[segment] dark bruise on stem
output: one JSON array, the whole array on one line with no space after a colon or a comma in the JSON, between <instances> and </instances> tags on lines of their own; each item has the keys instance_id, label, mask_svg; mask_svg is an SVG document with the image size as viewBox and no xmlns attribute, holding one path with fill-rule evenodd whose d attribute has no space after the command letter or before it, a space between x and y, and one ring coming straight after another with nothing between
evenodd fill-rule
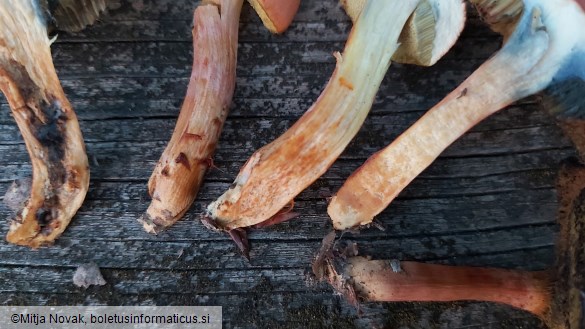
<instances>
[{"instance_id":1,"label":"dark bruise on stem","mask_svg":"<svg viewBox=\"0 0 585 329\"><path fill-rule=\"evenodd\" d=\"M24 139L27 147L31 153L44 160L46 166L48 182L43 189L44 194L36 208L34 216L39 227L39 234L46 236L63 224L55 221L60 215L60 206L59 194L51 192L62 188L63 184L69 184L75 188L80 188L82 184L75 176L75 172L69 172L65 166L66 141L65 136L66 124L73 112L62 108L60 103L54 95L47 95L46 99L41 90L31 79L23 66L12 60L4 61L0 62L0 70L3 77L0 88L6 95L12 94L14 98L21 98L24 105L13 108L13 113L21 131L27 130L25 134L33 137L34 141L30 139ZM17 212L14 222L24 223L23 208ZM37 166L33 160L33 166Z\"/></svg>"}]
</instances>

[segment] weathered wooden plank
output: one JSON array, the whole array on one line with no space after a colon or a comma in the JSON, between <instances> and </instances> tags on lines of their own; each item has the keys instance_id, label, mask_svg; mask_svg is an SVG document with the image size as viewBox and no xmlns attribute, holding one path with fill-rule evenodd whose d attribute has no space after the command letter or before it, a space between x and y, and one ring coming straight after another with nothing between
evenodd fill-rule
<instances>
[{"instance_id":1,"label":"weathered wooden plank","mask_svg":"<svg viewBox=\"0 0 585 329\"><path fill-rule=\"evenodd\" d=\"M70 79L75 77L126 76L166 77L190 76L193 49L191 43L145 42L135 42L133 43L86 43L82 44L58 43L52 47L54 62L61 79ZM331 73L334 62L333 51L342 51L344 42L309 42L291 45L292 44L254 42L241 42L238 47L238 76L281 75L315 75L317 70ZM449 55L438 64L441 68L464 69L471 70L494 53L501 43L488 37L460 41L451 51L454 53ZM405 71L402 65L395 64L392 70ZM82 51L88 55L83 57L75 55ZM435 71L430 68L422 68L422 72Z\"/></svg>"},{"instance_id":2,"label":"weathered wooden plank","mask_svg":"<svg viewBox=\"0 0 585 329\"><path fill-rule=\"evenodd\" d=\"M556 171L559 161L575 154L572 148L561 148L559 149L547 149L530 152L510 154L469 157L441 157L419 176L419 179L426 178L476 178L500 174L510 174L513 178L515 173L542 170ZM159 156L158 152L164 147L163 142L154 145L151 152L139 152L135 150L98 144L88 145L91 161L90 167L93 182L113 180L121 181L123 188L129 188L131 192L145 182L149 177ZM5 170L4 176L0 178L0 182L7 182L30 175L31 167L28 161L28 157L22 145L12 145L12 147L0 146L3 150L12 152L13 156L9 158L0 158L0 164ZM219 153L215 158L214 163L216 167L207 172L207 182L231 182L236 175L248 155L244 153L233 155ZM322 176L321 180L344 180L365 158L340 159ZM0 194L4 190L0 183ZM323 193L332 192L324 189ZM107 188L114 188L113 184Z\"/></svg>"},{"instance_id":3,"label":"weathered wooden plank","mask_svg":"<svg viewBox=\"0 0 585 329\"><path fill-rule=\"evenodd\" d=\"M55 305L63 304L65 300L81 305L223 305L224 326L231 328L257 328L261 327L278 328L371 328L375 327L460 329L474 327L491 329L524 327L538 329L545 328L539 320L525 313L511 309L505 306L483 303L457 303L439 304L417 303L400 303L376 305L366 304L361 307L365 315L361 317L355 316L355 310L347 305L337 296L332 296L330 292L296 293L277 294L258 292L252 292L245 295L233 295L221 296L191 293L173 294L155 294L123 295L111 290L103 293L93 290L87 290L94 293L81 292L74 294L0 293L0 300L7 300L11 304L32 304Z\"/></svg>"},{"instance_id":4,"label":"weathered wooden plank","mask_svg":"<svg viewBox=\"0 0 585 329\"><path fill-rule=\"evenodd\" d=\"M163 119L175 122L183 98L145 99L127 100L105 97L98 99L76 99L72 101L81 121L110 120L129 119L133 120L152 119ZM263 96L252 98L236 98L232 105L228 122L242 118L262 118L266 120L277 118L289 120L297 120L312 104L315 99L282 96L271 98ZM407 93L403 94L389 94L378 97L372 110L371 117L367 122L382 116L389 120L403 115L413 120L430 108L437 99L425 98L422 94ZM552 124L550 117L546 112L537 109L530 103L507 108L488 118L477 126L473 131L494 129L517 128ZM14 125L7 103L0 103L0 124ZM129 132L136 127L128 126Z\"/></svg>"},{"instance_id":5,"label":"weathered wooden plank","mask_svg":"<svg viewBox=\"0 0 585 329\"><path fill-rule=\"evenodd\" d=\"M129 21L136 20L146 20L159 21L183 19L188 16L201 1L191 1L191 2L167 0L158 1L148 0L137 1L119 0L108 2L109 12L107 16L109 19L118 21L123 20ZM303 21L328 20L346 21L349 19L342 12L338 3L334 1L303 1L294 21ZM253 9L249 5L245 4L242 11L242 20L251 24L261 24L259 20L256 22L256 15ZM253 19L255 22L248 22Z\"/></svg>"},{"instance_id":6,"label":"weathered wooden plank","mask_svg":"<svg viewBox=\"0 0 585 329\"><path fill-rule=\"evenodd\" d=\"M221 272L205 269L197 270L161 269L155 270L149 269L138 271L131 269L122 269L101 267L101 271L109 286L122 294L149 294L194 293L210 295L216 295L237 294L253 290L260 285L270 282L270 289L273 293L296 292L316 292L329 290L326 285L313 283L307 272L307 268L265 269L227 269ZM49 293L56 294L75 293L84 290L74 286L71 279L76 269L76 266L32 266L13 265L4 267L10 271L3 271L2 278L6 280L4 285L0 287L0 295L4 293ZM539 256L519 264L508 255L491 254L487 255L466 256L446 259L434 262L446 264L466 264L473 267L473 262L481 261L482 266L495 266L528 270L545 268L550 265L551 253L551 248L545 247L536 250ZM509 252L518 258L528 253L524 250ZM154 286L151 282L158 282ZM178 259L183 255L177 255Z\"/></svg>"},{"instance_id":7,"label":"weathered wooden plank","mask_svg":"<svg viewBox=\"0 0 585 329\"><path fill-rule=\"evenodd\" d=\"M481 128L471 131L458 140L441 155L450 157L461 156L471 156L534 151L546 149L564 148L570 146L569 142L564 138L560 129L556 125L528 126L514 129L492 130ZM168 141L176 120L151 118L142 120L130 119L115 121L90 121L80 122L81 127L87 144L98 143L114 143L129 150L132 146L145 146L145 143L155 143ZM220 141L217 157L221 159L229 152L231 160L235 154L243 155L247 158L253 151L276 138L293 124L295 120L276 118L236 118L226 122ZM346 150L345 156L352 158L364 158L387 145L417 119L418 115L398 114L378 117L367 120L360 132ZM11 148L13 143L23 143L13 137L18 135L16 126L12 124L0 124L5 135L0 136L1 147ZM136 143L122 146L129 141ZM495 129L497 124L490 128ZM251 140L248 136L254 136Z\"/></svg>"},{"instance_id":8,"label":"weathered wooden plank","mask_svg":"<svg viewBox=\"0 0 585 329\"><path fill-rule=\"evenodd\" d=\"M101 271L109 286L121 294L148 294L193 293L212 295L238 294L242 292L248 292L269 281L272 293L299 292L316 292L329 290L326 285L313 283L305 268L271 269L227 269L221 272L210 270L185 270L169 269L136 271L131 269L106 268L102 266ZM73 294L83 290L74 286L71 279L76 268L63 266L40 267L34 266L17 266L6 267L11 270L4 272L3 277L6 283L0 288L0 294L7 293L45 293L62 294L69 293ZM478 257L484 263L496 262L498 266L529 270L545 268L550 257L549 248L541 248L541 255L546 261L539 259L536 264L532 262L518 265L509 266L510 257L494 255L479 255ZM453 264L462 263L460 258L443 260L439 263ZM470 256L464 256L468 265ZM517 256L521 255L523 251L516 251ZM157 281L157 285L150 284Z\"/></svg>"},{"instance_id":9,"label":"weathered wooden plank","mask_svg":"<svg viewBox=\"0 0 585 329\"><path fill-rule=\"evenodd\" d=\"M100 120L83 121L80 123L86 142L109 141L123 142L128 141L165 141L169 139L176 122L176 118L151 118L145 119L130 118L126 119ZM456 143L498 143L493 139L500 138L517 138L516 134L527 134L532 139L539 137L536 141L526 141L527 145L539 143L551 145L546 139L556 142L556 147L562 147L567 145L558 142L562 139L561 130L556 125L533 121L523 127L517 126L507 128L499 122L505 121L509 118L500 118L500 120L494 119L473 130ZM225 125L222 138L227 141L238 140L254 131L261 135L253 139L266 140L274 140L283 132L294 124L297 119L283 118L251 118L239 117L232 118ZM397 136L405 130L420 117L420 113L394 113L373 117L368 120L354 142L361 145L380 145L380 136L388 136L381 143L391 143L393 135ZM0 123L0 128L7 133L0 137L0 143L19 142L13 137L18 135L18 130L14 123Z\"/></svg>"},{"instance_id":10,"label":"weathered wooden plank","mask_svg":"<svg viewBox=\"0 0 585 329\"><path fill-rule=\"evenodd\" d=\"M513 191L543 189L554 187L554 182L556 175L556 170L550 169L535 169L533 170L526 170L510 173L487 175L483 176L432 178L419 177L401 193L400 198L429 198L479 195L500 193ZM329 196L337 190L343 182L344 177L317 180L312 188L299 196L300 200L315 199L322 199ZM199 195L200 200L213 200L230 187L231 179L219 181L208 180ZM141 177L121 177L114 172L105 177L99 178L95 177L93 181L98 182L99 180L128 182L128 180L145 179ZM28 169L24 172L18 171L12 173L12 177L7 174L3 176L4 183L27 175ZM141 174L148 173L148 169ZM334 174L330 176L340 176Z\"/></svg>"},{"instance_id":11,"label":"weathered wooden plank","mask_svg":"<svg viewBox=\"0 0 585 329\"><path fill-rule=\"evenodd\" d=\"M182 64L170 63L144 50L140 43L130 43L103 50L107 55L102 57L99 45L65 45L75 50L70 56L59 56L59 53L67 53L67 49L56 49L57 68L61 74L64 87L74 105L87 103L89 98L95 101L111 101L123 99L139 102L149 95L154 95L159 100L176 100L179 104L184 94L190 70L191 56L189 52L170 49L161 56L169 57L169 53L180 53L176 56L182 60ZM323 56L312 54L310 50L316 46L309 44L306 49L299 51L302 46L281 50L282 55L246 59L245 54L239 65L242 70L263 75L252 78L239 72L238 88L235 100L250 97L250 94L261 95L265 98L303 97L315 99L322 89L326 81L326 77L333 69L333 58L330 47L321 47ZM418 68L410 66L394 65L381 88L375 109L383 106L385 102L402 111L412 109L420 111L428 107L440 98L423 101L429 94L430 87L436 95L444 95L472 71L482 61L476 58L472 61L463 61L459 58L455 64L441 63L432 68ZM266 70L281 68L283 63L306 62L310 63L289 67L291 73L278 71L271 76ZM255 49L257 45L247 46L240 47L252 54L262 54L262 49ZM128 58L142 56L149 60L141 66L136 67L138 61L130 61ZM141 69L141 76L119 77L120 74L131 74ZM279 77L280 88L268 88L275 82L274 77ZM246 63L264 63L264 69ZM309 106L311 101L300 109L300 114ZM279 114L295 111L283 108ZM149 44L148 49L159 49L152 44ZM161 71L166 72L163 77L157 77ZM129 47L135 47L137 54L132 52ZM460 47L464 49L475 49L478 47ZM172 107L175 114L178 104ZM320 63L320 56L327 63ZM155 52L161 55L165 49ZM126 110L137 106L126 106ZM482 56L489 56L491 50ZM117 112L123 112L116 106ZM123 54L115 54L121 50ZM84 69L77 73L78 68ZM479 41L482 45L487 42ZM322 75L316 76L317 71ZM95 64L97 58L100 62ZM426 86L421 89L421 84Z\"/></svg>"},{"instance_id":12,"label":"weathered wooden plank","mask_svg":"<svg viewBox=\"0 0 585 329\"><path fill-rule=\"evenodd\" d=\"M130 269L219 269L256 267L265 268L278 268L303 267L308 265L320 243L320 238L313 241L305 240L287 240L285 234L283 240L255 240L254 232L249 236L253 245L250 264L239 256L232 242L222 235L217 235L218 240L203 240L183 241L174 239L172 230L162 236L157 241L139 240L141 236L131 237L120 237L109 240L101 240L90 234L71 236L73 230L69 230L50 248L43 248L33 253L23 248L5 244L0 245L0 256L3 264L17 265L70 266L91 260L99 262L100 266ZM454 235L403 237L381 239L377 238L361 240L359 236L354 239L362 246L365 254L385 259L402 259L435 260L469 255L499 253L517 249L519 240L523 240L522 249L539 248L551 245L554 225L536 225L532 227L509 228L505 230L486 231L479 235L474 232L461 233Z\"/></svg>"},{"instance_id":13,"label":"weathered wooden plank","mask_svg":"<svg viewBox=\"0 0 585 329\"><path fill-rule=\"evenodd\" d=\"M178 294L150 294L128 295L119 293L114 289L102 292L94 292L89 296L83 292L72 294L42 294L18 293L0 294L15 303L19 304L38 303L53 305L63 303L64 297L68 295L75 304L130 305L223 305L223 312L224 326L242 328L279 327L297 328L299 324L313 323L313 326L321 327L324 323L329 322L333 324L338 328L353 328L352 320L357 316L348 314L352 310L346 306L343 318L339 311L341 301L329 292L272 294L268 288L264 285L245 294L238 294L222 296L182 292ZM322 315L319 317L305 318L302 313ZM324 314L335 314L340 316L334 318L326 318Z\"/></svg>"},{"instance_id":14,"label":"weathered wooden plank","mask_svg":"<svg viewBox=\"0 0 585 329\"><path fill-rule=\"evenodd\" d=\"M101 272L109 285L118 292L124 294L165 294L179 292L194 292L208 295L238 293L252 290L268 281L272 285L271 291L275 293L292 292L304 292L313 290L307 286L304 269L234 270L217 271L211 270L147 270L141 271L101 268ZM72 267L11 267L11 270L4 277L7 283L0 288L0 293L12 292L41 293L75 293L83 290L73 285L72 278L76 268ZM46 289L47 281L52 283L50 290ZM20 279L24 277L30 277L29 281ZM154 286L152 282L158 283Z\"/></svg>"},{"instance_id":15,"label":"weathered wooden plank","mask_svg":"<svg viewBox=\"0 0 585 329\"><path fill-rule=\"evenodd\" d=\"M441 318L433 320L451 328L458 328L462 317L474 316L473 309L487 307L479 303L435 304L364 304L366 317L354 318L355 314L350 308L331 294L323 285L307 287L306 278L302 269L245 271L239 270L228 270L220 273L209 271L155 271L149 270L138 273L132 271L102 268L102 271L108 283L106 287L102 287L98 297L107 294L114 297L108 303L132 300L132 304L141 303L135 299L139 296L154 296L176 295L173 300L192 298L191 303L219 304L224 307L224 322L239 321L234 316L236 308L246 301L236 298L242 290L248 295L260 295L260 301L268 294L277 300L290 295L310 295L309 301L313 302L319 298L322 305L329 305L336 314L340 311L347 317L346 321L353 318L352 326L371 326L373 322L381 321L380 316L385 316L387 312L381 312L384 308L395 309L401 313L417 311L415 322L424 323L428 321L426 314L440 310ZM67 278L73 275L74 268L57 269L35 268L28 267L24 268L16 267L11 273L10 288L0 291L0 296L11 296L6 299L26 296L30 298L38 298L49 292L57 300L65 294L76 296L81 293L79 288L74 287ZM489 305L488 312L508 312L511 323L529 321L525 314L503 306ZM283 323L294 324L303 323L300 319L278 314L279 309L273 308L271 312L273 316L279 317ZM281 310L298 310L308 303L289 299ZM383 321L397 325L409 317L400 316ZM313 317L311 321L332 321L332 319ZM22 276L44 279L23 281ZM51 284L51 290L47 292L45 286L48 280ZM151 280L157 281L157 285L146 284ZM231 293L232 296L225 297L225 293ZM37 285L43 287L37 292ZM178 296L174 291L182 291ZM482 324L487 319L482 317ZM494 324L500 323L494 320Z\"/></svg>"},{"instance_id":16,"label":"weathered wooden plank","mask_svg":"<svg viewBox=\"0 0 585 329\"><path fill-rule=\"evenodd\" d=\"M545 169L519 172L510 174L497 174L481 177L445 178L419 178L400 194L400 199L433 198L450 198L460 196L467 196L497 194L515 191L523 191L553 188L556 175L556 171ZM298 200L323 200L335 192L344 180L323 179L318 181L309 189L299 195ZM213 200L227 189L232 181L208 181L201 190L199 200ZM138 189L138 191L132 193L139 198L141 193L139 184L129 184L123 181L119 183L120 188L127 188L131 191ZM96 186L103 186L100 190L110 187L114 184L96 182Z\"/></svg>"},{"instance_id":17,"label":"weathered wooden plank","mask_svg":"<svg viewBox=\"0 0 585 329\"><path fill-rule=\"evenodd\" d=\"M174 77L128 77L106 76L95 78L89 77L81 79L62 79L61 82L70 100L97 98L137 100L146 98L183 99L188 81L188 76ZM320 75L311 74L290 76L270 75L237 78L235 94L236 99L259 96L268 98L301 97L316 99L321 92L333 68L329 65L331 69ZM410 82L402 80L401 75L407 70L389 70L387 75L380 88L379 95L390 95L398 91L398 96L405 86L416 83L424 77L428 84L423 90L417 87L422 94L424 89L442 98L469 74L470 70L461 69L461 70L444 73L428 70L418 75Z\"/></svg>"},{"instance_id":18,"label":"weathered wooden plank","mask_svg":"<svg viewBox=\"0 0 585 329\"><path fill-rule=\"evenodd\" d=\"M168 0L143 0L139 1L125 0L115 0L108 3L109 14L107 19L116 20L151 20L155 21L180 19L185 16L195 8L200 1L189 1L191 2ZM302 1L298 12L295 17L295 21L347 21L348 19L344 14L337 1ZM242 16L242 20L247 21L253 19L257 16L249 5L243 5ZM473 11L469 11L468 14L472 20L477 20L477 14ZM249 23L260 24L259 20Z\"/></svg>"},{"instance_id":19,"label":"weathered wooden plank","mask_svg":"<svg viewBox=\"0 0 585 329\"><path fill-rule=\"evenodd\" d=\"M145 20L125 21L108 20L107 16L97 25L78 33L69 35L65 34L60 37L57 42L106 42L111 43L116 42L157 41L172 42L192 42L190 34L192 27L192 12L185 12L185 19L149 21ZM291 25L285 34L286 38L272 35L260 22L256 17L252 23L241 22L239 37L242 41L271 42L316 42L323 41L328 42L333 41L344 42L351 28L351 23L347 21L297 22Z\"/></svg>"},{"instance_id":20,"label":"weathered wooden plank","mask_svg":"<svg viewBox=\"0 0 585 329\"><path fill-rule=\"evenodd\" d=\"M480 329L528 328L541 329L547 328L540 320L525 313L514 310L502 305L483 303L457 303L441 304L419 303L415 304L397 303L398 304L367 305L364 309L365 317L355 321L357 327L364 328L375 327L385 327L405 329L424 328L459 329Z\"/></svg>"},{"instance_id":21,"label":"weathered wooden plank","mask_svg":"<svg viewBox=\"0 0 585 329\"><path fill-rule=\"evenodd\" d=\"M358 238L393 238L398 239L466 233L478 234L489 231L505 230L552 224L556 209L556 195L553 190L538 190L528 194L524 191L486 195L434 199L430 198L421 199L397 200L376 219L387 229L383 231L376 229L363 229ZM91 188L89 196L95 201L83 206L68 230L71 237L91 238L98 240L127 239L159 241L163 240L186 241L214 240L227 238L210 231L200 225L199 218L209 201L198 200L183 220L176 224L174 228L158 236L145 235L136 218L146 210L148 198L144 196L142 200L128 200L125 189L114 187L105 192L111 194L120 193L118 198L110 196L106 199L101 199ZM319 240L331 230L331 224L325 214L326 206L325 200L296 200L295 209L302 215L295 220L270 228L255 231L251 234L255 240L273 240L308 239ZM7 218L11 216L11 212L1 208L0 215ZM104 189L115 184L106 184Z\"/></svg>"},{"instance_id":22,"label":"weathered wooden plank","mask_svg":"<svg viewBox=\"0 0 585 329\"><path fill-rule=\"evenodd\" d=\"M110 0L110 12L96 25L77 35L61 34L53 48L55 63L65 89L80 118L91 162L92 180L87 200L62 238L53 247L32 251L0 242L0 304L94 304L223 305L225 327L244 328L272 327L397 328L541 328L539 320L502 306L480 303L435 304L367 304L362 317L325 287L306 284L305 272L323 236L332 228L326 215L326 199L371 153L386 145L461 81L496 50L502 41L473 14L456 47L432 69L394 64L385 79L369 120L338 162L324 176L298 197L295 207L303 215L296 220L249 234L253 245L251 263L244 262L227 236L205 230L197 219L208 202L224 191L250 154L288 128L316 100L335 65L331 52L342 49L351 25L335 1L305 1L290 31L281 36L271 36L247 4L241 17L237 93L215 159L220 170L211 170L199 198L184 220L158 236L146 234L135 220L147 207L146 182L171 133L187 84L192 58L191 25L193 1L159 0ZM553 122L529 99L486 120L454 144L378 217L387 230L365 229L358 235L345 234L343 239L357 242L362 253L381 258L409 259L433 262L537 270L553 265L556 203L554 184L558 161L574 153ZM27 155L4 99L0 98L0 183L1 195L11 180L31 174ZM93 260L102 267L109 285L84 291L69 284L75 266ZM9 210L0 205L0 216L10 217ZM6 233L6 225L1 225L0 236Z\"/></svg>"}]
</instances>

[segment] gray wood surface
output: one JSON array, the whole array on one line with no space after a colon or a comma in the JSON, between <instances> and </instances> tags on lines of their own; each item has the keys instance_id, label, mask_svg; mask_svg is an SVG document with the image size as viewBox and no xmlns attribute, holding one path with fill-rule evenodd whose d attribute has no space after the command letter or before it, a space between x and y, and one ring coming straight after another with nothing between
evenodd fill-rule
<instances>
[{"instance_id":1,"label":"gray wood surface","mask_svg":"<svg viewBox=\"0 0 585 329\"><path fill-rule=\"evenodd\" d=\"M316 99L334 68L333 51L341 50L352 25L334 0L305 0L292 28L282 36L269 35L249 5L244 7L241 22L236 94L214 161L218 169L210 171L196 203L181 222L159 236L147 235L136 221L148 205L146 182L172 132L190 74L192 57L191 20L196 1L178 0L110 0L109 11L98 24L76 35L60 35L53 47L55 65L66 92L79 117L91 165L91 185L86 201L65 233L54 246L34 251L0 242L0 305L155 305L222 305L225 328L542 328L540 320L509 307L485 303L428 304L424 303L364 304L362 316L325 285L314 283L308 274L310 261L331 225L326 214L326 200L368 156L390 142L499 48L501 39L483 26L473 12L458 45L432 69L392 64L365 126L333 167L296 200L295 209L303 214L297 220L251 233L251 263L244 260L227 237L207 230L197 220L203 208L225 190L252 152L284 132ZM489 117L450 147L431 167L418 177L378 219L387 230L367 229L357 235L345 234L343 239L357 242L361 252L375 257L533 270L548 268L554 261L556 195L554 184L559 161L575 153L555 123L541 110L533 97ZM13 180L30 175L30 163L20 135L3 97L0 106L0 195L4 193ZM83 290L71 284L75 267L91 260L100 266L108 285ZM0 216L10 218L9 210L0 205ZM2 224L0 234L5 235L8 225Z\"/></svg>"}]
</instances>

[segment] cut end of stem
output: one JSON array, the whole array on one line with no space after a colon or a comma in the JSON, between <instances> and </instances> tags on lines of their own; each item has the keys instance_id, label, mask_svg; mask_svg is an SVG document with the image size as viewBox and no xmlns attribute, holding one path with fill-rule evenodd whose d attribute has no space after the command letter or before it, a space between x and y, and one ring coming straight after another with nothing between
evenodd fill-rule
<instances>
[{"instance_id":1,"label":"cut end of stem","mask_svg":"<svg viewBox=\"0 0 585 329\"><path fill-rule=\"evenodd\" d=\"M180 214L180 216L169 216L165 217L157 216L153 217L147 212L137 219L139 223L142 224L144 229L147 233L156 234L160 233L169 227L173 224L180 218L181 218L183 214Z\"/></svg>"}]
</instances>

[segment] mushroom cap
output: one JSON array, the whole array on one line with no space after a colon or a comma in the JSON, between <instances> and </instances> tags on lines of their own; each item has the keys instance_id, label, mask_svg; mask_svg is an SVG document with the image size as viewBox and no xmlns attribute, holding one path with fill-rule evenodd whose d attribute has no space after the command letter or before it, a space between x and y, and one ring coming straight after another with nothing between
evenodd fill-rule
<instances>
[{"instance_id":1,"label":"mushroom cap","mask_svg":"<svg viewBox=\"0 0 585 329\"><path fill-rule=\"evenodd\" d=\"M399 40L400 46L394 55L393 60L400 63L428 66L434 65L455 43L463 29L466 17L466 7L462 0L422 0L405 25ZM358 19L365 4L365 0L340 0L342 7L354 22ZM398 0L385 0L389 1L400 1Z\"/></svg>"},{"instance_id":2,"label":"mushroom cap","mask_svg":"<svg viewBox=\"0 0 585 329\"><path fill-rule=\"evenodd\" d=\"M94 23L98 18L101 13L105 11L106 7L106 0L40 0L41 7L44 9L45 16L46 16L49 30L55 29L67 32L77 32Z\"/></svg>"},{"instance_id":3,"label":"mushroom cap","mask_svg":"<svg viewBox=\"0 0 585 329\"><path fill-rule=\"evenodd\" d=\"M262 20L266 28L273 33L279 34L285 31L291 23L300 5L300 0L249 0L250 3Z\"/></svg>"}]
</instances>

